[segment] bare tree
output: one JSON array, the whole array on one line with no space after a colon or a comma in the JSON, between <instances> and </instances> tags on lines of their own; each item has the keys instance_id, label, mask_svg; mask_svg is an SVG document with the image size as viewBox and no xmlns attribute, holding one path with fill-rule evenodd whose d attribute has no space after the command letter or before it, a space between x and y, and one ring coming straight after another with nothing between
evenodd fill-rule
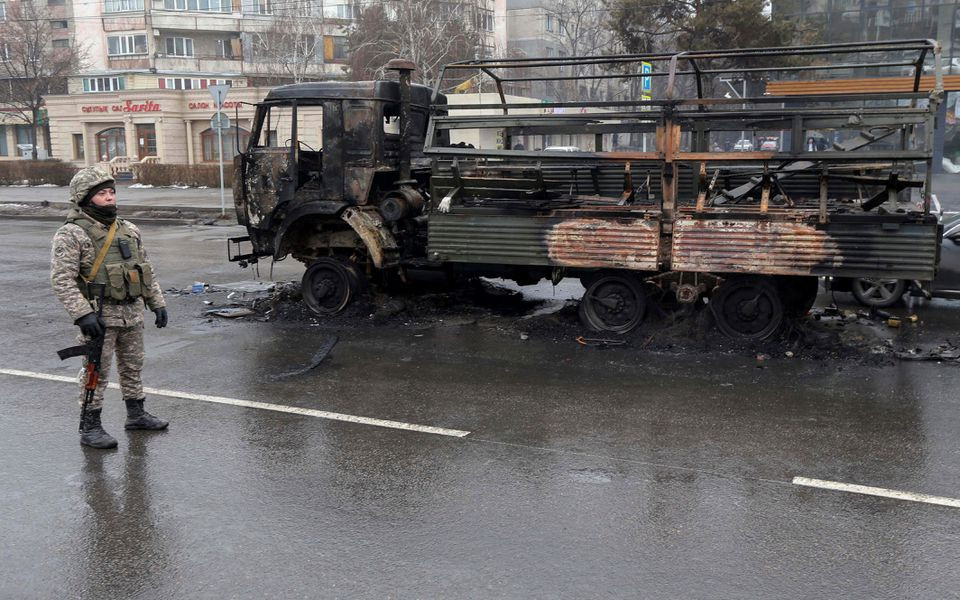
<instances>
[{"instance_id":1,"label":"bare tree","mask_svg":"<svg viewBox=\"0 0 960 600\"><path fill-rule=\"evenodd\" d=\"M411 60L417 67L414 79L428 85L436 84L444 65L451 62L475 58L481 50L482 37L475 23L476 2L466 0L390 0L386 2L367 5L351 30L349 36L351 78L358 80L384 77L384 65L391 59L401 57ZM446 74L455 86L462 78L460 73Z\"/></svg>"},{"instance_id":2,"label":"bare tree","mask_svg":"<svg viewBox=\"0 0 960 600\"><path fill-rule=\"evenodd\" d=\"M572 57L598 55L611 53L617 42L608 24L609 16L600 0L552 0L542 5L548 23L546 37L551 44L550 49L557 57ZM548 82L548 92L560 101L575 100L591 101L608 99L619 88L609 80L590 76L604 74L598 65L572 65L559 68L555 74L572 78Z\"/></svg>"},{"instance_id":3,"label":"bare tree","mask_svg":"<svg viewBox=\"0 0 960 600\"><path fill-rule=\"evenodd\" d=\"M253 53L259 62L266 63L277 82L281 81L297 83L318 78L323 74L324 54L324 33L326 22L323 11L323 0L284 0L274 3L272 10L273 18L267 28L252 34Z\"/></svg>"},{"instance_id":4,"label":"bare tree","mask_svg":"<svg viewBox=\"0 0 960 600\"><path fill-rule=\"evenodd\" d=\"M68 40L66 47L54 47L52 43L51 15L34 0L18 0L7 5L6 20L0 23L0 76L5 79L0 86L0 102L13 108L24 122L30 126L33 159L37 158L37 136L36 131L44 96L50 94L67 93L67 77L78 72L86 61L86 49L77 45L74 40Z\"/></svg>"}]
</instances>

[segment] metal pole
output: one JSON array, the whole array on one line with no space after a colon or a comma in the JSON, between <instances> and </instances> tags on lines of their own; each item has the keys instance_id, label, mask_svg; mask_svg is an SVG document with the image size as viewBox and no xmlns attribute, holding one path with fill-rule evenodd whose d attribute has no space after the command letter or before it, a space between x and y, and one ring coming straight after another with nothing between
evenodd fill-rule
<instances>
[{"instance_id":1,"label":"metal pole","mask_svg":"<svg viewBox=\"0 0 960 600\"><path fill-rule=\"evenodd\" d=\"M218 143L219 165L220 189L221 213L221 217L225 216L224 182L223 160L222 127L217 127L218 135Z\"/></svg>"}]
</instances>

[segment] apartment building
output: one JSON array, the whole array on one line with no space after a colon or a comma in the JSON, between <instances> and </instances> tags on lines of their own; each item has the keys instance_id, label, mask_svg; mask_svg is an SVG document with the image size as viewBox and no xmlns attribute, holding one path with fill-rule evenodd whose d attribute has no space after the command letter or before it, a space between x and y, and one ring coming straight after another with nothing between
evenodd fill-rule
<instances>
[{"instance_id":1,"label":"apartment building","mask_svg":"<svg viewBox=\"0 0 960 600\"><path fill-rule=\"evenodd\" d=\"M189 164L218 161L218 155L211 142L216 136L209 123L214 108L207 87L213 84L230 85L226 112L234 123L224 137L227 159L248 139L253 107L274 85L307 80L346 78L348 61L347 29L371 0L46 0L63 4L68 33L89 52L87 67L68 81L68 95L46 97L52 156L80 164L93 164L127 156L134 161L155 155L161 162ZM479 54L492 54L506 45L505 0L471 0L477 25L484 35ZM13 126L6 134L12 147L24 136Z\"/></svg>"}]
</instances>

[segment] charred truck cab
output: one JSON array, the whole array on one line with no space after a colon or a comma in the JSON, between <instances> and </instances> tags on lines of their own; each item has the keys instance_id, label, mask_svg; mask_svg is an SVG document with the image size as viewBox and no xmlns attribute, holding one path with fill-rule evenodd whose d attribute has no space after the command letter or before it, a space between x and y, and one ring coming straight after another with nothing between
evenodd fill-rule
<instances>
[{"instance_id":1,"label":"charred truck cab","mask_svg":"<svg viewBox=\"0 0 960 600\"><path fill-rule=\"evenodd\" d=\"M594 330L622 333L639 326L652 299L689 306L705 298L720 330L733 338L760 339L773 335L786 317L806 314L816 298L819 277L897 278L924 285L936 275L941 227L931 210L934 127L943 92L939 44L932 39L613 56L473 60L446 64L433 90L409 83L413 64L391 60L398 81L310 83L277 88L259 105L249 147L236 161L235 197L238 219L248 230L252 251L233 260L293 256L307 265L302 288L307 305L321 315L343 310L367 276L421 266L508 277L521 283L575 276L587 288L579 309L582 321ZM569 72L592 72L585 80L612 79L613 99L557 102L507 102L505 83L536 80L576 89ZM500 103L449 106L438 82L462 81L479 73L496 85ZM837 93L815 84L839 72L863 78L862 91ZM749 81L746 97L732 97L723 90L731 77ZM775 82L798 82L812 93L778 94ZM450 142L485 137L502 141L495 147ZM890 69L911 68L912 78L889 78ZM777 140L763 145L732 141ZM651 94L630 97L640 86Z\"/></svg>"},{"instance_id":2,"label":"charred truck cab","mask_svg":"<svg viewBox=\"0 0 960 600\"><path fill-rule=\"evenodd\" d=\"M358 292L369 269L387 270L400 267L405 257L426 256L426 221L423 215L430 175L430 160L423 153L432 89L409 82L412 63L396 59L387 66L399 73L398 81L351 82L322 82L288 85L273 89L257 107L248 147L235 158L234 200L239 224L246 226L248 237L230 239L230 260L247 264L268 256L277 261L289 255L308 265L303 282L304 301L318 314L331 314L343 309ZM244 242L250 242L252 251L240 252ZM444 146L447 135L444 131L436 142ZM433 104L445 102L442 95Z\"/></svg>"}]
</instances>

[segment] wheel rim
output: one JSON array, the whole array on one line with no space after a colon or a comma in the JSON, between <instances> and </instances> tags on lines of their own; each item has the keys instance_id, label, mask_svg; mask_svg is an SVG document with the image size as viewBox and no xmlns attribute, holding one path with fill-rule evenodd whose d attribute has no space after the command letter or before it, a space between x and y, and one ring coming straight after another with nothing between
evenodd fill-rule
<instances>
[{"instance_id":1,"label":"wheel rim","mask_svg":"<svg viewBox=\"0 0 960 600\"><path fill-rule=\"evenodd\" d=\"M866 300L870 300L886 302L893 298L899 285L899 280L895 279L884 279L860 278L855 281L855 284L858 288L861 297Z\"/></svg>"},{"instance_id":2,"label":"wheel rim","mask_svg":"<svg viewBox=\"0 0 960 600\"><path fill-rule=\"evenodd\" d=\"M730 279L723 283L712 304L720 331L733 338L760 340L771 336L780 326L783 316L782 302L775 286L767 280L751 279Z\"/></svg>"},{"instance_id":3,"label":"wheel rim","mask_svg":"<svg viewBox=\"0 0 960 600\"><path fill-rule=\"evenodd\" d=\"M354 287L347 269L336 261L322 259L309 267L303 276L302 289L304 300L308 307L314 312L321 315L328 315L337 313L347 306L353 295Z\"/></svg>"},{"instance_id":4,"label":"wheel rim","mask_svg":"<svg viewBox=\"0 0 960 600\"><path fill-rule=\"evenodd\" d=\"M645 296L640 283L631 276L605 276L594 281L586 291L582 300L582 314L587 325L598 331L622 333L632 330L642 321L646 306Z\"/></svg>"}]
</instances>

